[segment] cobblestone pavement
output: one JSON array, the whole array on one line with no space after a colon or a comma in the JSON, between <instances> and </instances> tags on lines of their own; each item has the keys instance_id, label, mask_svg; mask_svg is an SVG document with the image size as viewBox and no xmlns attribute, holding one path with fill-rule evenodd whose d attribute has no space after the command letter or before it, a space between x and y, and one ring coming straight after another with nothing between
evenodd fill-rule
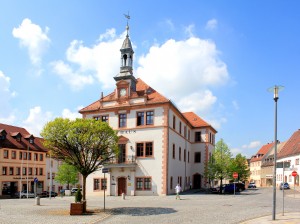
<instances>
[{"instance_id":1,"label":"cobblestone pavement","mask_svg":"<svg viewBox=\"0 0 300 224\"><path fill-rule=\"evenodd\" d=\"M88 198L87 203L87 209L94 212L87 215L79 216L70 216L69 211L70 203L74 201L74 197L54 198L55 199L41 198L41 206L35 205L35 199L4 199L0 200L0 223L7 224L13 223L18 224L41 223L46 224L51 223L74 224L93 224L102 223L100 224L128 223L132 224L144 222L151 223L170 223L174 224L178 223L182 224L189 223L212 223L216 224L245 223L271 223L272 209L272 188L263 188L255 190L247 190L238 195L223 195L199 193L192 192L181 195L181 200L175 200L175 196L142 196L128 197L124 200L119 197L106 197L106 212L103 211L103 197L95 198ZM293 190L288 190L285 195L285 216L282 218L282 191L277 191L277 205L276 210L278 219L284 218L282 222L275 223L300 223L300 195L297 190L294 197Z\"/></svg>"}]
</instances>

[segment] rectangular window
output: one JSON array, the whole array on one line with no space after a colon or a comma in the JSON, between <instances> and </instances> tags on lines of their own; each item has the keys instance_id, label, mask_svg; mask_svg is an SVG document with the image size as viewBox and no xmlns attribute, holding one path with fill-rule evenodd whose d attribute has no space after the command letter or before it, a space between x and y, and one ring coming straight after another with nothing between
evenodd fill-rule
<instances>
[{"instance_id":1,"label":"rectangular window","mask_svg":"<svg viewBox=\"0 0 300 224\"><path fill-rule=\"evenodd\" d=\"M26 160L27 160L27 153L25 152L23 152L23 159Z\"/></svg>"},{"instance_id":2,"label":"rectangular window","mask_svg":"<svg viewBox=\"0 0 300 224\"><path fill-rule=\"evenodd\" d=\"M195 163L201 163L201 152L195 152Z\"/></svg>"},{"instance_id":3,"label":"rectangular window","mask_svg":"<svg viewBox=\"0 0 300 224\"><path fill-rule=\"evenodd\" d=\"M153 125L154 123L154 112L152 111L147 111L146 114L146 125Z\"/></svg>"},{"instance_id":4,"label":"rectangular window","mask_svg":"<svg viewBox=\"0 0 300 224\"><path fill-rule=\"evenodd\" d=\"M31 166L28 170L28 174L31 175L32 175L32 170Z\"/></svg>"},{"instance_id":5,"label":"rectangular window","mask_svg":"<svg viewBox=\"0 0 300 224\"><path fill-rule=\"evenodd\" d=\"M126 127L126 118L127 118L126 114L119 114L119 126L120 128L125 127Z\"/></svg>"},{"instance_id":6,"label":"rectangular window","mask_svg":"<svg viewBox=\"0 0 300 224\"><path fill-rule=\"evenodd\" d=\"M136 178L136 190L145 191L150 191L152 187L151 188L152 184L151 179L150 177L140 177Z\"/></svg>"},{"instance_id":7,"label":"rectangular window","mask_svg":"<svg viewBox=\"0 0 300 224\"><path fill-rule=\"evenodd\" d=\"M12 159L16 159L16 151L12 151L11 155Z\"/></svg>"},{"instance_id":8,"label":"rectangular window","mask_svg":"<svg viewBox=\"0 0 300 224\"><path fill-rule=\"evenodd\" d=\"M43 154L40 154L40 161L43 161Z\"/></svg>"},{"instance_id":9,"label":"rectangular window","mask_svg":"<svg viewBox=\"0 0 300 224\"><path fill-rule=\"evenodd\" d=\"M176 127L176 118L177 117L173 116L173 129L177 128Z\"/></svg>"},{"instance_id":10,"label":"rectangular window","mask_svg":"<svg viewBox=\"0 0 300 224\"><path fill-rule=\"evenodd\" d=\"M184 149L184 162L186 162L186 149Z\"/></svg>"},{"instance_id":11,"label":"rectangular window","mask_svg":"<svg viewBox=\"0 0 300 224\"><path fill-rule=\"evenodd\" d=\"M43 175L43 168L39 168L39 175Z\"/></svg>"},{"instance_id":12,"label":"rectangular window","mask_svg":"<svg viewBox=\"0 0 300 224\"><path fill-rule=\"evenodd\" d=\"M144 125L144 112L137 112L137 126L140 126Z\"/></svg>"},{"instance_id":13,"label":"rectangular window","mask_svg":"<svg viewBox=\"0 0 300 224\"><path fill-rule=\"evenodd\" d=\"M35 168L35 172L34 175L38 175L38 168Z\"/></svg>"},{"instance_id":14,"label":"rectangular window","mask_svg":"<svg viewBox=\"0 0 300 224\"><path fill-rule=\"evenodd\" d=\"M16 170L16 175L20 175L21 171L20 167L17 167Z\"/></svg>"},{"instance_id":15,"label":"rectangular window","mask_svg":"<svg viewBox=\"0 0 300 224\"><path fill-rule=\"evenodd\" d=\"M175 144L173 144L173 151L172 149L173 153L172 151L173 156L172 154L173 159L175 159Z\"/></svg>"},{"instance_id":16,"label":"rectangular window","mask_svg":"<svg viewBox=\"0 0 300 224\"><path fill-rule=\"evenodd\" d=\"M146 142L144 143L137 143L136 145L137 153L137 157L152 157L153 155L153 143L151 142Z\"/></svg>"},{"instance_id":17,"label":"rectangular window","mask_svg":"<svg viewBox=\"0 0 300 224\"><path fill-rule=\"evenodd\" d=\"M147 142L146 145L146 149L145 156L147 157L151 157L153 155L153 151L152 142Z\"/></svg>"},{"instance_id":18,"label":"rectangular window","mask_svg":"<svg viewBox=\"0 0 300 224\"><path fill-rule=\"evenodd\" d=\"M22 160L22 157L23 153L21 152L19 152L19 159Z\"/></svg>"},{"instance_id":19,"label":"rectangular window","mask_svg":"<svg viewBox=\"0 0 300 224\"><path fill-rule=\"evenodd\" d=\"M7 175L7 167L2 167L2 175Z\"/></svg>"},{"instance_id":20,"label":"rectangular window","mask_svg":"<svg viewBox=\"0 0 300 224\"><path fill-rule=\"evenodd\" d=\"M181 147L179 147L179 161L181 161Z\"/></svg>"},{"instance_id":21,"label":"rectangular window","mask_svg":"<svg viewBox=\"0 0 300 224\"><path fill-rule=\"evenodd\" d=\"M185 125L184 128L184 137L186 138L187 127Z\"/></svg>"},{"instance_id":22,"label":"rectangular window","mask_svg":"<svg viewBox=\"0 0 300 224\"><path fill-rule=\"evenodd\" d=\"M100 179L94 179L94 189L93 190L95 191L100 190Z\"/></svg>"},{"instance_id":23,"label":"rectangular window","mask_svg":"<svg viewBox=\"0 0 300 224\"><path fill-rule=\"evenodd\" d=\"M38 161L38 154L36 153L34 153L34 161Z\"/></svg>"},{"instance_id":24,"label":"rectangular window","mask_svg":"<svg viewBox=\"0 0 300 224\"><path fill-rule=\"evenodd\" d=\"M103 115L101 119L103 123L104 122L108 122L109 118L109 116L107 115Z\"/></svg>"},{"instance_id":25,"label":"rectangular window","mask_svg":"<svg viewBox=\"0 0 300 224\"><path fill-rule=\"evenodd\" d=\"M31 153L29 151L28 156L28 160L31 160Z\"/></svg>"},{"instance_id":26,"label":"rectangular window","mask_svg":"<svg viewBox=\"0 0 300 224\"><path fill-rule=\"evenodd\" d=\"M188 150L188 162L189 164L190 156L190 152Z\"/></svg>"},{"instance_id":27,"label":"rectangular window","mask_svg":"<svg viewBox=\"0 0 300 224\"><path fill-rule=\"evenodd\" d=\"M170 180L170 188L172 191L173 187L173 177L171 175Z\"/></svg>"},{"instance_id":28,"label":"rectangular window","mask_svg":"<svg viewBox=\"0 0 300 224\"><path fill-rule=\"evenodd\" d=\"M190 130L188 130L188 140L190 140Z\"/></svg>"},{"instance_id":29,"label":"rectangular window","mask_svg":"<svg viewBox=\"0 0 300 224\"><path fill-rule=\"evenodd\" d=\"M9 167L9 175L14 175L14 167Z\"/></svg>"},{"instance_id":30,"label":"rectangular window","mask_svg":"<svg viewBox=\"0 0 300 224\"><path fill-rule=\"evenodd\" d=\"M179 125L179 132L181 135L182 124L180 120Z\"/></svg>"},{"instance_id":31,"label":"rectangular window","mask_svg":"<svg viewBox=\"0 0 300 224\"><path fill-rule=\"evenodd\" d=\"M27 170L26 167L23 167L22 170L22 174L25 175L27 174Z\"/></svg>"},{"instance_id":32,"label":"rectangular window","mask_svg":"<svg viewBox=\"0 0 300 224\"><path fill-rule=\"evenodd\" d=\"M3 157L7 159L8 159L8 150L4 150L3 153Z\"/></svg>"},{"instance_id":33,"label":"rectangular window","mask_svg":"<svg viewBox=\"0 0 300 224\"><path fill-rule=\"evenodd\" d=\"M201 142L201 132L195 132L195 142Z\"/></svg>"},{"instance_id":34,"label":"rectangular window","mask_svg":"<svg viewBox=\"0 0 300 224\"><path fill-rule=\"evenodd\" d=\"M142 143L137 143L136 150L137 148L137 157L142 157L144 154L144 144Z\"/></svg>"},{"instance_id":35,"label":"rectangular window","mask_svg":"<svg viewBox=\"0 0 300 224\"><path fill-rule=\"evenodd\" d=\"M101 190L107 190L107 179L105 178L106 179L101 179Z\"/></svg>"},{"instance_id":36,"label":"rectangular window","mask_svg":"<svg viewBox=\"0 0 300 224\"><path fill-rule=\"evenodd\" d=\"M295 164L295 165L299 165L299 159L300 158L296 159Z\"/></svg>"}]
</instances>

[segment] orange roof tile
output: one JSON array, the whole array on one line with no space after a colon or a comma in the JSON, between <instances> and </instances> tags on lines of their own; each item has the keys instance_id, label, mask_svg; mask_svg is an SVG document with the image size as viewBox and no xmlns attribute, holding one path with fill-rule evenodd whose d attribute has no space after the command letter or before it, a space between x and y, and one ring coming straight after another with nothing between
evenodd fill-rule
<instances>
[{"instance_id":1,"label":"orange roof tile","mask_svg":"<svg viewBox=\"0 0 300 224\"><path fill-rule=\"evenodd\" d=\"M217 132L212 126L197 115L193 112L186 112L182 113L183 115L193 127L197 128L204 127L210 127L216 132Z\"/></svg>"},{"instance_id":2,"label":"orange roof tile","mask_svg":"<svg viewBox=\"0 0 300 224\"><path fill-rule=\"evenodd\" d=\"M28 146L31 150L42 151L48 151L42 144L42 138L40 138L36 137L33 144L28 141L29 140L23 140L29 136L30 136L34 137L25 129L20 127L8 125L0 123L0 129L3 134L3 129L7 133L5 139L0 140L0 147L4 148L23 149L28 149ZM21 141L17 141L15 137L19 134L22 136Z\"/></svg>"},{"instance_id":3,"label":"orange roof tile","mask_svg":"<svg viewBox=\"0 0 300 224\"><path fill-rule=\"evenodd\" d=\"M286 143L281 150L278 155L278 158L282 158L298 154L300 154L300 130L295 131L293 134Z\"/></svg>"},{"instance_id":4,"label":"orange roof tile","mask_svg":"<svg viewBox=\"0 0 300 224\"><path fill-rule=\"evenodd\" d=\"M158 103L170 102L170 100L165 97L152 88L139 78L136 81L136 91L132 93L131 98L131 99L143 97L144 97L146 93L147 96L147 104ZM93 103L80 110L79 113L85 113L83 112L98 110L100 107L100 101L98 100ZM103 96L102 102L105 102L114 101L116 97L115 96L115 91L111 93L104 97Z\"/></svg>"},{"instance_id":5,"label":"orange roof tile","mask_svg":"<svg viewBox=\"0 0 300 224\"><path fill-rule=\"evenodd\" d=\"M251 158L250 162L261 161L263 157L274 145L274 143L269 143L267 144L262 146L256 154L257 155L255 155Z\"/></svg>"}]
</instances>

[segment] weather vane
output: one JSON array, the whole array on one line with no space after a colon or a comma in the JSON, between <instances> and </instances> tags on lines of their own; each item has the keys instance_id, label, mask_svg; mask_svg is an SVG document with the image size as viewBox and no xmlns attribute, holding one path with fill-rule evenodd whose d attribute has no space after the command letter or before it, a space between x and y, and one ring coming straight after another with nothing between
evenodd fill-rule
<instances>
[{"instance_id":1,"label":"weather vane","mask_svg":"<svg viewBox=\"0 0 300 224\"><path fill-rule=\"evenodd\" d=\"M124 15L127 19L127 24L128 26L128 22L130 18L129 11L128 14L124 14Z\"/></svg>"}]
</instances>

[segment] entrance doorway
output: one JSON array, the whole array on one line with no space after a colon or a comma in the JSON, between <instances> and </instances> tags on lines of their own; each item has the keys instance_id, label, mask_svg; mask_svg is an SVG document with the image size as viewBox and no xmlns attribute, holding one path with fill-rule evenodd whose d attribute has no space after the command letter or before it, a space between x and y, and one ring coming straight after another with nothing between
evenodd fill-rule
<instances>
[{"instance_id":1,"label":"entrance doorway","mask_svg":"<svg viewBox=\"0 0 300 224\"><path fill-rule=\"evenodd\" d=\"M201 187L201 175L199 174L194 174L193 177L193 183L194 189L200 189Z\"/></svg>"},{"instance_id":2,"label":"entrance doorway","mask_svg":"<svg viewBox=\"0 0 300 224\"><path fill-rule=\"evenodd\" d=\"M122 195L123 192L126 196L126 179L125 177L121 177L119 178L118 179L118 196Z\"/></svg>"}]
</instances>

